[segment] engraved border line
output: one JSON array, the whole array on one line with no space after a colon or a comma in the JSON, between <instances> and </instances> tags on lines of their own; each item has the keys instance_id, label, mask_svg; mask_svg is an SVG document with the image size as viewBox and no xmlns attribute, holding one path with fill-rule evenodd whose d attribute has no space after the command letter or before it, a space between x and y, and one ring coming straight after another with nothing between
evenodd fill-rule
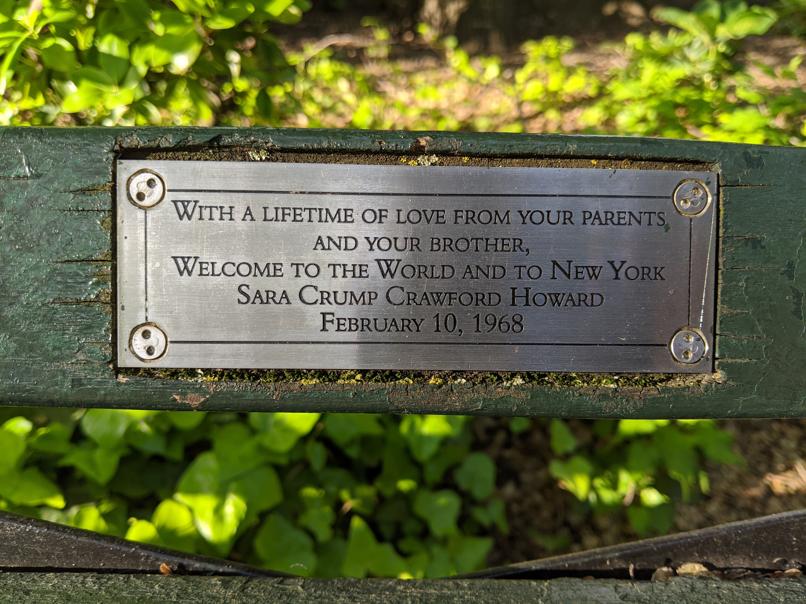
<instances>
[{"instance_id":1,"label":"engraved border line","mask_svg":"<svg viewBox=\"0 0 806 604\"><path fill-rule=\"evenodd\" d=\"M407 193L358 191L354 192L344 191L309 191L287 190L259 190L237 189L195 189L173 188L167 192L176 193L225 193L248 194L273 194L306 195L355 196L386 197L497 197L520 198L572 198L605 199L668 199L668 195L639 195L615 194L611 195L599 194L532 193Z\"/></svg>"},{"instance_id":2,"label":"engraved border line","mask_svg":"<svg viewBox=\"0 0 806 604\"><path fill-rule=\"evenodd\" d=\"M233 189L197 189L173 188L165 192L182 193L217 193L262 194L313 195L387 197L465 197L552 198L621 199L667 199L667 195L588 194L540 193L435 193L355 192L272 190ZM404 341L400 342L380 341L254 341L225 340L221 341L194 340L175 340L171 343L177 345L353 345L357 344L380 345L466 346L513 346L612 347L666 347L667 343L599 343L517 342L460 342ZM691 228L690 239L689 268L691 261ZM147 273L146 275L146 314L147 312ZM146 255L147 253L147 226L146 228ZM691 300L689 295L689 309Z\"/></svg>"},{"instance_id":3,"label":"engraved border line","mask_svg":"<svg viewBox=\"0 0 806 604\"><path fill-rule=\"evenodd\" d=\"M269 341L235 340L209 341L199 340L176 340L171 343L177 345L236 345L240 344L247 345L290 345L294 344L305 345L352 345L356 344L393 345L439 345L462 346L552 346L581 347L666 347L667 343L578 343L510 342L450 342L428 341L400 341L396 342L384 341Z\"/></svg>"}]
</instances>

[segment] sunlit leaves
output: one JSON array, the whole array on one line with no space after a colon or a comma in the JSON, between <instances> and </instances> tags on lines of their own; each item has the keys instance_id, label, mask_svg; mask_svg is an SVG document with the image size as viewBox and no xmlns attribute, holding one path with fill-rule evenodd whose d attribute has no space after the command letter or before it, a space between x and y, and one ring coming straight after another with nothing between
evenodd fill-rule
<instances>
[{"instance_id":1,"label":"sunlit leaves","mask_svg":"<svg viewBox=\"0 0 806 604\"><path fill-rule=\"evenodd\" d=\"M42 505L54 508L62 508L65 504L64 498L58 486L35 468L27 468L23 470L8 472L0 476L0 497L14 504L22 506L37 506Z\"/></svg>"},{"instance_id":2,"label":"sunlit leaves","mask_svg":"<svg viewBox=\"0 0 806 604\"><path fill-rule=\"evenodd\" d=\"M252 413L249 417L250 424L258 433L259 442L267 449L278 453L286 453L304 436L310 432L316 424L320 416L316 413Z\"/></svg>"},{"instance_id":3,"label":"sunlit leaves","mask_svg":"<svg viewBox=\"0 0 806 604\"><path fill-rule=\"evenodd\" d=\"M586 500L590 492L591 484L591 476L594 471L592 464L582 456L577 455L565 461L555 459L550 462L549 469L552 475L559 480L560 486L570 492L579 500Z\"/></svg>"},{"instance_id":4,"label":"sunlit leaves","mask_svg":"<svg viewBox=\"0 0 806 604\"><path fill-rule=\"evenodd\" d=\"M295 23L310 6L308 0L280 0L256 2L201 2L190 0L167 3L156 0L124 0L114 3L86 4L66 2L32 3L19 1L9 2L0 19L0 91L0 124L15 123L21 119L34 123L47 123L70 115L72 123L118 125L173 123L172 114L179 114L191 124L209 123L220 107L231 100L242 114L268 119L272 109L268 96L259 91L282 80L283 57L269 31L268 23ZM237 54L243 69L236 75L220 68L228 52ZM190 94L177 93L179 87Z\"/></svg>"},{"instance_id":5,"label":"sunlit leaves","mask_svg":"<svg viewBox=\"0 0 806 604\"><path fill-rule=\"evenodd\" d=\"M112 448L120 444L123 435L131 422L131 417L128 415L119 411L103 409L91 409L85 413L81 421L81 428L84 433L96 443L102 447Z\"/></svg>"},{"instance_id":6,"label":"sunlit leaves","mask_svg":"<svg viewBox=\"0 0 806 604\"><path fill-rule=\"evenodd\" d=\"M613 72L607 82L603 94L583 114L583 122L598 132L616 129L619 133L752 143L802 144L803 107L806 97L795 75L782 68L768 75L777 82L775 89L766 87L735 57L740 41L746 37L766 33L779 19L774 11L768 7L750 6L742 0L703 0L691 11L670 7L654 9L653 17L674 27L669 32L633 33L625 38L628 62ZM761 64L753 69L771 70Z\"/></svg>"}]
</instances>

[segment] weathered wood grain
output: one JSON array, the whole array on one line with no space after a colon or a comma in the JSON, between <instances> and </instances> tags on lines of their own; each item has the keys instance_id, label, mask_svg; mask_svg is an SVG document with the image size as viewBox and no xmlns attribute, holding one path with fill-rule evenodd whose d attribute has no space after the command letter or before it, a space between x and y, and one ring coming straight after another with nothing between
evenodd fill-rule
<instances>
[{"instance_id":1,"label":"weathered wood grain","mask_svg":"<svg viewBox=\"0 0 806 604\"><path fill-rule=\"evenodd\" d=\"M51 405L200 409L359 411L606 417L806 417L806 250L806 149L631 138L251 129L31 129L0 129L0 404ZM257 383L245 381L203 382L117 374L112 348L113 190L114 159L121 153L206 150L222 153L245 148L281 153L428 154L447 156L694 162L714 166L720 173L721 202L716 353L716 374L697 381L687 378L652 386L609 387L553 385L551 381L518 385L341 384Z\"/></svg>"},{"instance_id":2,"label":"weathered wood grain","mask_svg":"<svg viewBox=\"0 0 806 604\"><path fill-rule=\"evenodd\" d=\"M617 580L556 579L544 581L520 580L451 580L405 581L375 579L363 580L326 580L283 578L133 575L88 573L0 573L0 602L34 602L79 603L112 602L123 604L190 602L216 603L293 602L297 603L350 602L387 604L391 602L486 603L498 604L592 602L599 604L622 603L680 604L708 602L797 602L806 599L806 579L763 579L731 581L690 577L676 577L664 582L636 582Z\"/></svg>"}]
</instances>

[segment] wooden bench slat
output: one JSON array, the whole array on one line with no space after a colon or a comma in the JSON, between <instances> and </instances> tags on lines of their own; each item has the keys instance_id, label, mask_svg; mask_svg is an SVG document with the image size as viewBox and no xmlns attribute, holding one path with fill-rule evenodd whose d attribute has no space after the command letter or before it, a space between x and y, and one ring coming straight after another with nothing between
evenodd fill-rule
<instances>
[{"instance_id":1,"label":"wooden bench slat","mask_svg":"<svg viewBox=\"0 0 806 604\"><path fill-rule=\"evenodd\" d=\"M806 301L806 233L806 149L614 137L248 129L9 129L0 129L0 355L0 404L202 409L356 411L595 417L806 417ZM599 387L592 385L572 388L548 384L496 385L404 383L303 385L296 383L202 382L118 374L113 365L112 327L113 221L113 166L118 154L177 153L204 150L220 157L245 148L271 153L366 154L426 154L478 157L587 158L633 162L688 162L717 167L721 176L720 251L716 373L704 380L687 378L643 387Z\"/></svg>"}]
</instances>

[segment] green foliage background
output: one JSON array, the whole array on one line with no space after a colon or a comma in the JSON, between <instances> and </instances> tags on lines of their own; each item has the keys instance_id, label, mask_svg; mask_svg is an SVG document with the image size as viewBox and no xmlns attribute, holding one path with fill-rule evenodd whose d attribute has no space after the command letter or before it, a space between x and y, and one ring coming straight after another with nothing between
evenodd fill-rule
<instances>
[{"instance_id":1,"label":"green foliage background","mask_svg":"<svg viewBox=\"0 0 806 604\"><path fill-rule=\"evenodd\" d=\"M806 94L796 82L801 56L782 67L751 66L736 57L742 38L767 33L783 14L794 33L802 35L805 10L802 0L782 0L776 11L735 1L705 0L692 12L671 8L657 10L654 18L670 27L647 34L630 33L619 48L627 60L603 77L567 61L573 40L551 37L524 43L520 63L512 68L497 56L470 56L452 38L438 40L423 26L419 38L440 55L445 67L435 71L411 71L389 56L393 45L389 31L369 21L364 56L386 66L382 72L343 58L335 48L321 45L283 54L271 30L276 24L295 24L311 4L306 0L255 0L248 3L211 0L34 1L0 0L0 125L116 125L275 125L523 131L536 122L548 130L560 128L566 115L574 114L582 131L777 144L804 144ZM4 410L0 435L0 508L148 543L238 559L301 575L431 577L471 571L484 565L496 532L508 531L505 507L496 494L496 465L473 435L469 417L288 414L217 414L139 411ZM738 463L729 435L710 421L602 421L593 423L590 437L581 443L567 422L552 419L548 427L554 459L548 468L560 487L591 514L625 514L637 535L664 533L672 526L675 501L690 500L709 492L703 462ZM514 434L534 428L534 422L515 418L509 427ZM475 92L483 89L493 94L480 110Z\"/></svg>"}]
</instances>

